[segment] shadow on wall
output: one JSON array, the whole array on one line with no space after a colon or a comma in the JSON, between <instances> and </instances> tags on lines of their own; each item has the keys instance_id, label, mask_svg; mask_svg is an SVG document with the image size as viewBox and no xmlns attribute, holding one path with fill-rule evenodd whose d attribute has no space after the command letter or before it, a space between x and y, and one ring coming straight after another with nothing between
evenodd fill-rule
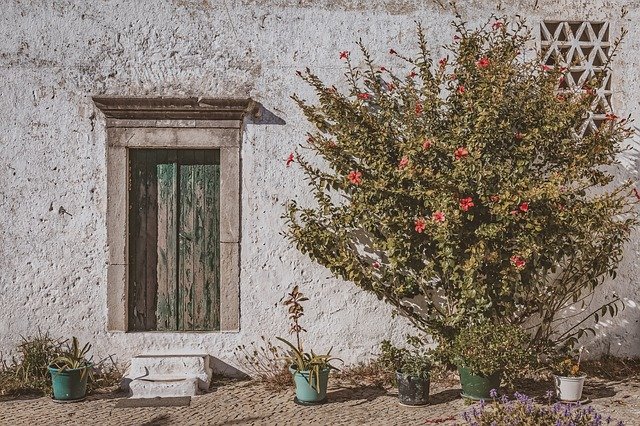
<instances>
[{"instance_id":1,"label":"shadow on wall","mask_svg":"<svg viewBox=\"0 0 640 426\"><path fill-rule=\"evenodd\" d=\"M286 121L264 107L261 103L257 103L257 109L256 113L252 116L248 118L247 124L262 125L286 125Z\"/></svg>"}]
</instances>

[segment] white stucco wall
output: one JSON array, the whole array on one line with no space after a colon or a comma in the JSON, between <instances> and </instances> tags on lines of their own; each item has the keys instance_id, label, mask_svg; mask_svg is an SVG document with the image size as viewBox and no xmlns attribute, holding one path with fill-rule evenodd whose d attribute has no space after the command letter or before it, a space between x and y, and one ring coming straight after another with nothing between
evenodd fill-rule
<instances>
[{"instance_id":1,"label":"white stucco wall","mask_svg":"<svg viewBox=\"0 0 640 426\"><path fill-rule=\"evenodd\" d=\"M96 358L114 354L122 362L142 351L203 351L234 365L233 349L239 344L288 333L285 309L278 302L295 282L312 297L304 317L309 345L321 351L334 345L334 353L349 363L367 359L383 338L399 339L408 329L404 320L390 318L390 308L348 283L340 282L292 248L282 236L282 203L294 195L303 202L308 190L297 167L285 168L285 158L303 140L307 124L289 96L295 92L306 98L312 94L294 72L308 66L326 80L339 86L344 82L339 50L356 50L354 42L361 37L381 63L393 63L387 53L391 47L399 51L415 50L414 21L422 22L434 49L451 40L450 15L421 0L389 1L278 1L148 0L60 1L4 0L0 7L0 352L7 354L24 335L33 335L39 327L55 336L75 335L94 344ZM244 135L242 193L241 326L240 333L114 333L106 331L106 137L104 121L90 99L94 95L152 96L252 97L282 121L278 124L247 124ZM638 115L640 68L640 27L633 25L640 17L640 10L630 1L595 1L541 0L537 11L525 0L508 5L506 14L527 16L533 26L543 19L609 20L614 29L624 25L631 29L615 66L614 99L618 115ZM628 300L629 306L615 322L604 325L593 351L625 355L640 355L640 313L634 303L639 300L637 255L640 240L636 234L614 283L606 284ZM493 1L460 2L466 19L485 21L496 8ZM636 156L625 158L627 170L620 178L635 177ZM620 9L628 3L630 14L621 20ZM69 214L59 213L61 205Z\"/></svg>"}]
</instances>

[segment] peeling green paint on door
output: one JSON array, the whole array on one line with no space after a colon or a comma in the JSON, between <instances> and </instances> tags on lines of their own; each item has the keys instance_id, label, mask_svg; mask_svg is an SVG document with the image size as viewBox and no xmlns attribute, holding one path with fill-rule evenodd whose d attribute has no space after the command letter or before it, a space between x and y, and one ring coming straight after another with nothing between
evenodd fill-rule
<instances>
[{"instance_id":1,"label":"peeling green paint on door","mask_svg":"<svg viewBox=\"0 0 640 426\"><path fill-rule=\"evenodd\" d=\"M220 330L220 240L219 236L220 186L220 171L219 150L155 150L138 149L131 150L130 225L130 330L191 331Z\"/></svg>"}]
</instances>

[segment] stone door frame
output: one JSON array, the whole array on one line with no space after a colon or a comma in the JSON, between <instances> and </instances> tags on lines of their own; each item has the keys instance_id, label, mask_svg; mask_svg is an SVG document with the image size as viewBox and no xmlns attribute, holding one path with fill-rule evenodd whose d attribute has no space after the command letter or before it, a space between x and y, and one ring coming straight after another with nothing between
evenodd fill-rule
<instances>
[{"instance_id":1,"label":"stone door frame","mask_svg":"<svg viewBox=\"0 0 640 426\"><path fill-rule=\"evenodd\" d=\"M239 331L240 317L239 267L240 257L240 195L242 123L247 114L257 115L259 105L250 99L155 98L94 97L93 101L106 118L107 141L107 231L108 253L107 292L107 331L129 331L129 273L128 256L129 214L129 148L175 149L219 149L221 166L220 187L220 331Z\"/></svg>"}]
</instances>

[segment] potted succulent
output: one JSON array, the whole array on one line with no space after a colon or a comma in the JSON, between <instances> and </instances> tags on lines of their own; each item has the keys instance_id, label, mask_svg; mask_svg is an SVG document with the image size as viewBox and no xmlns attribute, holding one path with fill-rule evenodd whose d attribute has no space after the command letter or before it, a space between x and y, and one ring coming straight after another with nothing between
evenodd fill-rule
<instances>
[{"instance_id":1,"label":"potted succulent","mask_svg":"<svg viewBox=\"0 0 640 426\"><path fill-rule=\"evenodd\" d=\"M586 375L581 371L580 366L581 356L583 348L581 347L576 356L567 355L556 359L552 366L555 390L557 398L561 401L566 402L576 402L581 400Z\"/></svg>"},{"instance_id":2,"label":"potted succulent","mask_svg":"<svg viewBox=\"0 0 640 426\"><path fill-rule=\"evenodd\" d=\"M476 400L490 399L491 389L499 389L502 379L510 381L534 358L530 348L530 336L520 327L508 324L496 324L488 322L470 326L460 332L453 341L451 345L443 344L444 350L448 352L448 359L457 366L462 388L462 396L467 399Z\"/></svg>"},{"instance_id":3,"label":"potted succulent","mask_svg":"<svg viewBox=\"0 0 640 426\"><path fill-rule=\"evenodd\" d=\"M83 400L86 395L87 381L91 373L92 363L87 358L87 354L92 346L88 343L81 348L76 337L73 337L70 345L57 357L49 363L48 368L52 378L53 398L58 401L66 401L66 402Z\"/></svg>"},{"instance_id":4,"label":"potted succulent","mask_svg":"<svg viewBox=\"0 0 640 426\"><path fill-rule=\"evenodd\" d=\"M329 374L332 369L337 370L330 362L339 359L330 356L331 349L324 355L317 354L312 351L304 352L300 336L301 332L306 331L298 322L304 311L302 302L309 300L301 293L296 285L284 303L288 308L289 317L292 321L290 332L296 334L296 346L282 337L275 337L288 346L288 360L290 364L289 370L293 376L296 387L296 395L295 402L304 405L313 405L325 403Z\"/></svg>"},{"instance_id":5,"label":"potted succulent","mask_svg":"<svg viewBox=\"0 0 640 426\"><path fill-rule=\"evenodd\" d=\"M383 367L387 368L391 368L395 371L398 394L399 401L401 405L410 406L419 406L429 404L430 376L430 372L433 365L433 358L429 352L420 350L421 342L418 338L410 337L407 341L413 346L413 350L393 346L389 341L383 341L381 345L381 354L379 360Z\"/></svg>"}]
</instances>

